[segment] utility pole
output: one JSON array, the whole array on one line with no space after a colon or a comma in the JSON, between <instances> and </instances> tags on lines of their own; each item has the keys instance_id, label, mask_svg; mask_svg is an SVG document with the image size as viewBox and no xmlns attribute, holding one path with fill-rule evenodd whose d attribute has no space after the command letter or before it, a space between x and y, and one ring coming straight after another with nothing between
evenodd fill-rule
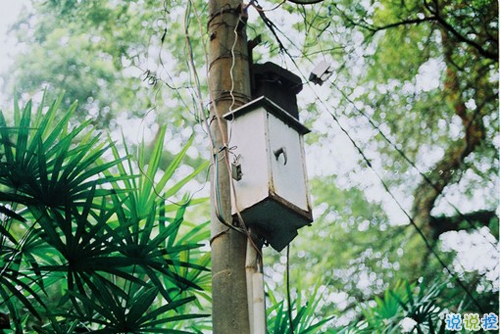
<instances>
[{"instance_id":1,"label":"utility pole","mask_svg":"<svg viewBox=\"0 0 500 334\"><path fill-rule=\"evenodd\" d=\"M213 152L213 166L211 170L211 232L212 266L213 329L215 334L250 334L245 264L247 236L230 227L232 223L231 206L231 178L227 130L227 124L223 117L225 113L249 102L251 98L250 80L247 41L245 29L246 19L245 7L241 0L209 0L208 7L209 11L208 32L210 40L208 62L208 82L211 102L210 119L210 134Z\"/></svg>"}]
</instances>

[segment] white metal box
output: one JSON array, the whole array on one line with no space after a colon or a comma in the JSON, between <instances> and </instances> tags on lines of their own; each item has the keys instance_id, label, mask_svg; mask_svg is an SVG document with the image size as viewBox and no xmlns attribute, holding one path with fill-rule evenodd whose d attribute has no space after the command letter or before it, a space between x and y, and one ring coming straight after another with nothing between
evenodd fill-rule
<instances>
[{"instance_id":1,"label":"white metal box","mask_svg":"<svg viewBox=\"0 0 500 334\"><path fill-rule=\"evenodd\" d=\"M241 166L241 176L233 181L234 189L234 195L232 199L232 211L233 215L239 211L246 225L268 241L271 246L279 251L286 247L297 234L297 229L312 222L312 212L310 202L303 144L303 135L310 131L294 117L265 97L261 97L223 116L229 123L228 130L230 151L234 161Z\"/></svg>"}]
</instances>

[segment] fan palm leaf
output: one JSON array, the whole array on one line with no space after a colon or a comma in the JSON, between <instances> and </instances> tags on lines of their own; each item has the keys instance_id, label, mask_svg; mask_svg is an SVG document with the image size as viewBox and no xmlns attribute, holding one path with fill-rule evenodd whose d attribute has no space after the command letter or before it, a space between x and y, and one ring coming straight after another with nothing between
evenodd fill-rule
<instances>
[{"instance_id":1,"label":"fan palm leaf","mask_svg":"<svg viewBox=\"0 0 500 334\"><path fill-rule=\"evenodd\" d=\"M181 204L165 205L166 197L176 196L181 188L208 166L204 164L166 189L167 182L172 180L192 140L192 138L164 171L160 171L159 162L163 150L164 128L148 162L140 151L137 165L140 173L135 173L135 163L128 151L123 158L114 143L106 143L87 121L70 128L70 117L76 109L76 103L57 121L56 112L61 102L61 98L46 108L41 105L33 115L31 102L21 109L15 100L14 126L8 126L4 115L0 110L0 238L2 259L0 263L0 312L8 311L13 319L17 331L22 332L31 315L49 323L37 327L40 332L68 333L74 330L93 329L107 333L122 332L129 327L132 332L183 332L175 329L183 321L201 316L196 313L182 314L183 309L193 310L196 297L185 292L202 290L198 282L206 283L207 259L199 250L207 231L201 227L183 227L185 208L197 201L185 196ZM59 300L51 300L50 291L60 296ZM163 173L156 184L152 183L159 172ZM174 212L173 217L167 217L167 212Z\"/></svg>"}]
</instances>

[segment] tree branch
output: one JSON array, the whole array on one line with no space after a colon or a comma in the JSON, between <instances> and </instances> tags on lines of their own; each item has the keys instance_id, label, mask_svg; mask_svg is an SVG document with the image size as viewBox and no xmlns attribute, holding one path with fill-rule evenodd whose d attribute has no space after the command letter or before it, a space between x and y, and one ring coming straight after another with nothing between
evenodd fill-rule
<instances>
[{"instance_id":1,"label":"tree branch","mask_svg":"<svg viewBox=\"0 0 500 334\"><path fill-rule=\"evenodd\" d=\"M432 180L426 179L421 182L414 192L415 199L413 203L412 214L417 225L422 227L425 233L430 236L434 234L433 227L430 223L432 219L430 213L434 206L436 200L441 194L445 187L452 181L454 174L460 170L463 165L464 160L470 153L474 151L484 138L485 134L483 122L481 114L481 109L477 108L474 113L468 115L461 89L460 88L457 74L452 62L452 44L448 42L449 36L447 31L442 30L442 34L444 50L445 60L447 64L445 84L444 88L447 99L452 106L456 115L461 119L464 127L464 135L463 140L457 143L453 143L446 151L444 157L434 166L432 174L436 176Z\"/></svg>"},{"instance_id":2,"label":"tree branch","mask_svg":"<svg viewBox=\"0 0 500 334\"><path fill-rule=\"evenodd\" d=\"M432 229L432 239L437 240L441 234L451 231L465 230L469 230L484 226L490 227L492 223L498 225L499 219L494 211L482 210L470 213L448 217L447 216L433 217L430 218L430 225ZM498 239L498 237L495 232L491 234Z\"/></svg>"},{"instance_id":3,"label":"tree branch","mask_svg":"<svg viewBox=\"0 0 500 334\"><path fill-rule=\"evenodd\" d=\"M498 52L485 49L481 44L469 38L462 34L442 16L439 10L439 5L436 1L434 9L428 2L424 0L424 7L433 15L422 18L407 19L381 26L374 26L362 21L355 21L335 5L334 6L341 14L345 20L354 26L358 26L373 33L393 28L415 24L417 25L426 22L434 22L438 24L451 34L460 42L462 42L477 50L480 55L497 63L499 56ZM486 29L486 34L491 38L487 39L493 43L493 44L498 45L498 38L495 39Z\"/></svg>"},{"instance_id":4,"label":"tree branch","mask_svg":"<svg viewBox=\"0 0 500 334\"><path fill-rule=\"evenodd\" d=\"M393 28L406 25L417 24L417 25L424 22L435 21L436 21L436 17L434 16L428 16L430 17L425 17L421 19L408 19L378 27L364 27L367 29L375 33L376 32Z\"/></svg>"},{"instance_id":5,"label":"tree branch","mask_svg":"<svg viewBox=\"0 0 500 334\"><path fill-rule=\"evenodd\" d=\"M465 43L470 46L477 50L481 55L488 59L498 62L499 54L496 52L489 51L485 49L478 43L472 40L467 38L461 34L439 14L437 7L434 9L429 5L427 1L424 1L424 4L427 10L431 13L437 22L456 38L461 42Z\"/></svg>"}]
</instances>

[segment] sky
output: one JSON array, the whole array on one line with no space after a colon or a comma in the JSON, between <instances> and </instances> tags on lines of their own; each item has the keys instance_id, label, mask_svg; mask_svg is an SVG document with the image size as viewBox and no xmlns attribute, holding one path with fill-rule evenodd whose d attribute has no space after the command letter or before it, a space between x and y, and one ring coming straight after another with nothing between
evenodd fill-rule
<instances>
[{"instance_id":1,"label":"sky","mask_svg":"<svg viewBox=\"0 0 500 334\"><path fill-rule=\"evenodd\" d=\"M0 0L0 72L5 71L8 65L12 63L12 55L15 50L15 42L13 38L8 38L7 33L8 27L13 24L24 5L29 5L29 0ZM6 99L0 94L0 102L2 102ZM0 84L2 83L0 78Z\"/></svg>"}]
</instances>

